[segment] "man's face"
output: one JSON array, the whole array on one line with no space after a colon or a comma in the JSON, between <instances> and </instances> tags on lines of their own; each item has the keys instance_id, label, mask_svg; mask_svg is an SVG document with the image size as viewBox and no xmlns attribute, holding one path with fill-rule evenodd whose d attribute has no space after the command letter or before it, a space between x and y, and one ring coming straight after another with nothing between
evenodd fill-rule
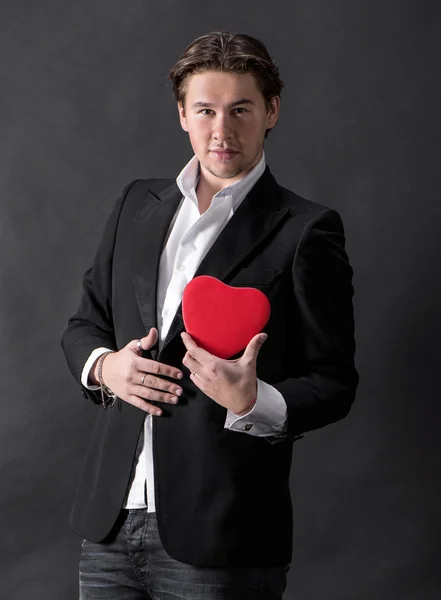
<instances>
[{"instance_id":1,"label":"man's face","mask_svg":"<svg viewBox=\"0 0 441 600\"><path fill-rule=\"evenodd\" d=\"M187 82L185 107L178 103L181 126L189 135L192 147L201 165L202 174L214 185L220 189L229 185L242 177L257 164L262 155L265 132L274 126L277 121L280 103L279 97L273 98L269 111L252 73L243 74L208 71L190 76Z\"/></svg>"}]
</instances>

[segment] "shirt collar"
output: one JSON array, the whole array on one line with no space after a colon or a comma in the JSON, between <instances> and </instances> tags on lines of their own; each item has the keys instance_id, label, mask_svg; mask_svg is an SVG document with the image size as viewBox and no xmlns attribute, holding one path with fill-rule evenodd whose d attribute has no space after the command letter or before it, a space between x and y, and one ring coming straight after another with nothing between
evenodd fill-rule
<instances>
[{"instance_id":1,"label":"shirt collar","mask_svg":"<svg viewBox=\"0 0 441 600\"><path fill-rule=\"evenodd\" d=\"M266 167L265 153L263 151L262 156L258 163L244 177L221 190L213 196L214 203L217 198L222 198L231 197L234 211L239 205L262 175ZM199 161L195 155L192 158L181 171L176 180L178 186L184 197L189 198L197 208L198 204L196 190L199 179Z\"/></svg>"}]
</instances>

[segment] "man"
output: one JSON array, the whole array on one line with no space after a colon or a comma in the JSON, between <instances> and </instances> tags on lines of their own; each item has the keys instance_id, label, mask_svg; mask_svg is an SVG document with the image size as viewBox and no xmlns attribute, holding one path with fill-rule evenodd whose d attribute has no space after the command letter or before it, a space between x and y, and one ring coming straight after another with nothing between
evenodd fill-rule
<instances>
[{"instance_id":1,"label":"man","mask_svg":"<svg viewBox=\"0 0 441 600\"><path fill-rule=\"evenodd\" d=\"M93 266L85 273L83 297L78 311L71 319L61 342L70 368L86 396L98 404L96 421L71 517L72 528L84 538L80 566L80 598L225 599L282 598L292 551L292 515L289 476L293 443L306 432L345 417L353 401L358 380L354 364L354 342L352 270L347 259L343 226L337 211L304 199L278 185L265 163L264 139L278 120L282 83L277 68L263 44L250 36L215 32L197 39L189 46L171 72L181 126L188 133L195 155L175 180L136 180L126 187L109 218ZM259 288L271 302L271 316L263 332L253 337L242 355L221 360L200 348L184 330L180 301L186 284L198 274L212 275L230 286Z\"/></svg>"}]
</instances>

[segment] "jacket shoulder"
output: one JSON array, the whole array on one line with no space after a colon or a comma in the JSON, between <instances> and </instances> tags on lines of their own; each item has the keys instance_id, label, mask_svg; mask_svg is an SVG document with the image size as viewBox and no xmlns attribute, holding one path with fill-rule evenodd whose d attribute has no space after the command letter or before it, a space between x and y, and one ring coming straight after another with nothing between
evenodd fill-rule
<instances>
[{"instance_id":1,"label":"jacket shoulder","mask_svg":"<svg viewBox=\"0 0 441 600\"><path fill-rule=\"evenodd\" d=\"M162 192L174 187L178 190L175 179L135 179L126 185L119 199L121 204L121 208L124 214L127 214L138 211L139 207L149 202L154 204L160 201Z\"/></svg>"},{"instance_id":2,"label":"jacket shoulder","mask_svg":"<svg viewBox=\"0 0 441 600\"><path fill-rule=\"evenodd\" d=\"M289 209L293 214L306 216L312 218L321 213L328 210L335 210L330 207L309 199L304 198L292 191L280 185L282 196L282 200L284 207Z\"/></svg>"},{"instance_id":3,"label":"jacket shoulder","mask_svg":"<svg viewBox=\"0 0 441 600\"><path fill-rule=\"evenodd\" d=\"M140 198L149 193L155 195L155 196L170 187L176 184L175 180L171 178L166 179L136 179L127 185L124 191L127 196Z\"/></svg>"},{"instance_id":4,"label":"jacket shoulder","mask_svg":"<svg viewBox=\"0 0 441 600\"><path fill-rule=\"evenodd\" d=\"M294 224L298 228L302 231L318 226L322 227L324 226L339 230L344 231L344 228L341 216L337 210L331 207L315 201L307 199L284 187L279 185L281 200L281 207L288 210Z\"/></svg>"}]
</instances>

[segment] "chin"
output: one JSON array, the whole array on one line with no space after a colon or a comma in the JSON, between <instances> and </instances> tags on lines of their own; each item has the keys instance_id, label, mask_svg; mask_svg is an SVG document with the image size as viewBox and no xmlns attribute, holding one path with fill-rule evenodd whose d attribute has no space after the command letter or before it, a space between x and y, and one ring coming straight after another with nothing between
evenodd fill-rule
<instances>
[{"instance_id":1,"label":"chin","mask_svg":"<svg viewBox=\"0 0 441 600\"><path fill-rule=\"evenodd\" d=\"M243 169L239 167L233 168L223 169L215 168L212 169L210 167L208 170L215 176L222 179L230 179L236 177L242 173Z\"/></svg>"},{"instance_id":2,"label":"chin","mask_svg":"<svg viewBox=\"0 0 441 600\"><path fill-rule=\"evenodd\" d=\"M211 174L217 177L225 179L229 179L237 176L244 171L242 164L219 164L218 162L212 163L211 161L207 161L204 166Z\"/></svg>"}]
</instances>

